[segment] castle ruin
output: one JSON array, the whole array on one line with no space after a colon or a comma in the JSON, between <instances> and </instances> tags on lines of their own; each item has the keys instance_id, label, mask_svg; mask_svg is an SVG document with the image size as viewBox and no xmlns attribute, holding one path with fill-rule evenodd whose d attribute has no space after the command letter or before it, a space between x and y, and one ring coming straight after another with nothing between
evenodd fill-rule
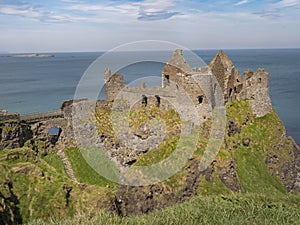
<instances>
[{"instance_id":1,"label":"castle ruin","mask_svg":"<svg viewBox=\"0 0 300 225\"><path fill-rule=\"evenodd\" d=\"M57 144L61 146L71 146L76 145L76 141L74 137L74 115L73 110L78 104L79 114L83 114L89 111L87 108L92 107L105 107L111 111L134 110L143 107L157 107L163 110L168 110L172 108L179 114L184 125L183 133L189 134L194 127L203 123L212 116L212 111L218 101L215 97L217 91L223 92L217 96L224 96L223 104L235 100L248 99L253 112L256 117L261 117L271 112L272 106L269 94L269 74L264 71L264 69L260 69L256 72L246 71L242 77L234 66L232 61L220 50L208 66L197 68L191 68L184 58L182 50L176 49L172 56L163 69L162 74L162 87L149 88L143 83L138 87L128 87L124 82L122 74L113 74L108 68L105 72L104 76L106 92L106 100L91 101L87 99L72 100L63 102L60 109L55 111L25 115L14 114L4 111L0 111L0 125L17 127L10 132L4 132L6 129L0 127L0 149L8 147L12 141L14 146L22 147L26 140L33 138L37 141L48 141L49 131L53 126L61 130ZM152 145L156 143L151 136L145 139L141 140L135 135L126 130L122 130L125 136L121 139L132 139L134 143L140 143L133 146L134 152L126 148L126 151L131 154L122 153L121 149L125 149L121 144L118 148L107 150L118 153L118 160L125 164L135 160L137 156L141 152L145 152ZM95 133L96 126L88 123L89 131L88 136L92 137L91 133ZM87 130L83 127L79 131L84 133ZM98 144L104 142L95 138ZM85 141L95 141L86 137ZM122 105L114 104L118 102L122 102ZM25 136L20 139L16 138L19 136ZM127 101L119 101L124 98ZM132 155L126 158L125 155ZM28 128L24 129L25 124Z\"/></svg>"},{"instance_id":2,"label":"castle ruin","mask_svg":"<svg viewBox=\"0 0 300 225\"><path fill-rule=\"evenodd\" d=\"M150 105L164 106L161 96L166 100L171 97L175 98L175 93L181 89L189 96L196 107L200 117L201 122L205 121L209 117L215 101L214 97L218 84L222 92L225 103L235 100L249 99L249 102L255 116L261 117L271 112L272 108L271 100L269 94L269 74L260 67L256 73L248 69L242 77L239 72L235 67L233 63L229 58L222 50L218 52L208 66L197 68L191 68L184 58L182 49L176 49L172 56L163 69L162 74L162 87L150 90L145 88L145 84L140 87L130 88L124 83L122 74L112 74L108 68L105 72L106 96L108 102L120 97L120 92L124 92L123 97L129 99L133 99L138 100L133 95L137 95L140 100L140 105L145 105L145 100L149 97L156 97L156 103ZM131 98L127 95L132 95ZM164 93L169 93L164 95Z\"/></svg>"}]
</instances>

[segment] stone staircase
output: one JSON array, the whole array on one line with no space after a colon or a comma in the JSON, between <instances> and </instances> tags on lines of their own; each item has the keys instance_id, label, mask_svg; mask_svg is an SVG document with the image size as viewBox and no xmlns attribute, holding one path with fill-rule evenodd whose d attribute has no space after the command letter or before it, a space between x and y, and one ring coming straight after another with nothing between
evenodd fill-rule
<instances>
[{"instance_id":1,"label":"stone staircase","mask_svg":"<svg viewBox=\"0 0 300 225\"><path fill-rule=\"evenodd\" d=\"M81 184L77 179L74 174L74 172L72 168L71 164L69 160L66 156L63 150L63 148L58 148L58 153L57 151L58 157L59 155L65 167L66 172L69 178L74 182L79 185L81 185Z\"/></svg>"}]
</instances>

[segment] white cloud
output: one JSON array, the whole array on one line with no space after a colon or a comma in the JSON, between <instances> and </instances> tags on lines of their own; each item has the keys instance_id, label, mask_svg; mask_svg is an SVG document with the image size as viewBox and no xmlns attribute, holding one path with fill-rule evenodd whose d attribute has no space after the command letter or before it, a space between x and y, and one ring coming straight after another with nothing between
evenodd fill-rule
<instances>
[{"instance_id":1,"label":"white cloud","mask_svg":"<svg viewBox=\"0 0 300 225\"><path fill-rule=\"evenodd\" d=\"M104 5L100 4L73 4L72 6L68 6L64 8L65 10L69 11L77 11L82 12L84 13L86 18L86 22L102 22L107 20L111 23L123 23L135 18L138 16L138 8L135 6L131 4L114 4L116 5L108 4ZM73 12L68 13L73 14ZM121 21L120 17L122 17Z\"/></svg>"},{"instance_id":2,"label":"white cloud","mask_svg":"<svg viewBox=\"0 0 300 225\"><path fill-rule=\"evenodd\" d=\"M279 9L275 8L268 8L270 9L265 9L259 12L255 12L254 14L264 18L275 19L280 18L282 16Z\"/></svg>"},{"instance_id":3,"label":"white cloud","mask_svg":"<svg viewBox=\"0 0 300 225\"><path fill-rule=\"evenodd\" d=\"M176 7L176 3L172 0L146 0L142 2L135 3L135 5L139 6L139 15L138 19L141 20L146 21L161 20L168 19L176 15L182 14L181 12L175 11L174 10L175 5Z\"/></svg>"},{"instance_id":4,"label":"white cloud","mask_svg":"<svg viewBox=\"0 0 300 225\"><path fill-rule=\"evenodd\" d=\"M134 2L120 3L120 2L108 4L74 4L65 8L65 9L69 10L73 10L85 12L92 12L100 14L98 15L108 12L119 14L120 13L126 16L132 17L136 19L143 20L162 20L170 18L175 15L181 14L180 12L172 10L177 4L172 0L146 0L141 2Z\"/></svg>"},{"instance_id":5,"label":"white cloud","mask_svg":"<svg viewBox=\"0 0 300 225\"><path fill-rule=\"evenodd\" d=\"M135 5L139 6L141 10L143 10L146 12L156 12L163 11L170 8L175 6L176 5L174 1L172 0L146 0L142 2L132 3Z\"/></svg>"},{"instance_id":6,"label":"white cloud","mask_svg":"<svg viewBox=\"0 0 300 225\"><path fill-rule=\"evenodd\" d=\"M300 5L300 1L298 0L283 0L273 5L277 6L275 7L281 7L279 8L286 7L291 7L298 6Z\"/></svg>"},{"instance_id":7,"label":"white cloud","mask_svg":"<svg viewBox=\"0 0 300 225\"><path fill-rule=\"evenodd\" d=\"M21 7L9 5L7 5L0 8L0 13L8 15L18 15L30 18L39 18L43 16L43 13L41 11L32 9L33 8L27 7Z\"/></svg>"},{"instance_id":8,"label":"white cloud","mask_svg":"<svg viewBox=\"0 0 300 225\"><path fill-rule=\"evenodd\" d=\"M242 0L238 2L235 4L237 6L249 3L251 1L249 0Z\"/></svg>"},{"instance_id":9,"label":"white cloud","mask_svg":"<svg viewBox=\"0 0 300 225\"><path fill-rule=\"evenodd\" d=\"M61 2L71 3L75 3L84 2L81 0L61 0Z\"/></svg>"},{"instance_id":10,"label":"white cloud","mask_svg":"<svg viewBox=\"0 0 300 225\"><path fill-rule=\"evenodd\" d=\"M27 18L34 19L46 22L64 22L69 21L69 19L67 15L59 15L52 12L44 11L38 8L32 6L28 4L15 5L5 4L0 4L0 14L8 15L12 15L19 16Z\"/></svg>"},{"instance_id":11,"label":"white cloud","mask_svg":"<svg viewBox=\"0 0 300 225\"><path fill-rule=\"evenodd\" d=\"M206 48L241 47L286 46L284 42L294 47L299 46L299 41L295 39L299 36L299 20L294 20L298 1L293 0L283 0L276 3L260 3L254 7L245 7L241 10L236 11L235 3L242 6L248 3L257 3L251 0L247 1L237 0L223 8L222 5L213 5L210 1L160 0L128 1L127 0L101 1L71 0L60 0L60 4L52 3L45 5L37 6L33 3L27 4L14 3L10 0L0 0L0 12L4 22L0 23L0 27L5 35L0 35L0 48L10 51L19 49L30 48L37 50L48 50L72 51L81 50L90 51L107 49L123 43L146 39L169 40L189 47ZM25 19L21 19L22 25L10 23L11 16L4 15L13 15L30 19ZM31 23L30 20L31 19L54 24L45 27L43 23ZM153 21L147 24L143 21ZM282 33L282 26L286 27ZM39 1L26 1L30 3ZM22 39L18 38L22 35Z\"/></svg>"},{"instance_id":12,"label":"white cloud","mask_svg":"<svg viewBox=\"0 0 300 225\"><path fill-rule=\"evenodd\" d=\"M299 10L300 8L300 0L281 0L281 1L269 5L264 9L261 10L261 11L253 13L255 14L265 18L272 19L286 18L295 16L295 12L294 14L293 11L294 9ZM284 13L284 9L289 9L287 8L292 9L288 12L290 13Z\"/></svg>"}]
</instances>

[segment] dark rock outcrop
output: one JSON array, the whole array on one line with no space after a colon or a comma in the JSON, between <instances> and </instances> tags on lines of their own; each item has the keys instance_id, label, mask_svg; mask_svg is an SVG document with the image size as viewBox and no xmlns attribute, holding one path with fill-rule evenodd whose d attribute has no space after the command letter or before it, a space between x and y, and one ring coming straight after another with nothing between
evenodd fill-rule
<instances>
[{"instance_id":1,"label":"dark rock outcrop","mask_svg":"<svg viewBox=\"0 0 300 225\"><path fill-rule=\"evenodd\" d=\"M236 124L235 124L233 120L229 120L228 123L228 133L227 131L228 136L231 136L237 133L240 133L240 127Z\"/></svg>"},{"instance_id":2,"label":"dark rock outcrop","mask_svg":"<svg viewBox=\"0 0 300 225\"><path fill-rule=\"evenodd\" d=\"M226 187L235 192L242 192L242 188L239 182L235 168L235 165L233 161L231 161L229 165L223 168L220 168L219 177L222 182Z\"/></svg>"},{"instance_id":3,"label":"dark rock outcrop","mask_svg":"<svg viewBox=\"0 0 300 225\"><path fill-rule=\"evenodd\" d=\"M182 183L178 184L180 186L176 188L171 188L164 184L164 182L142 187L128 186L121 185L116 196L116 200L115 202L117 211L119 215L124 216L148 213L154 210L158 210L184 201L196 194L197 189L199 185L200 175L204 175L198 170L199 162L196 160L192 160L183 170L188 173Z\"/></svg>"},{"instance_id":4,"label":"dark rock outcrop","mask_svg":"<svg viewBox=\"0 0 300 225\"><path fill-rule=\"evenodd\" d=\"M13 185L12 181L9 180L1 184L4 188L5 192L0 192L0 225L13 225L22 224L22 219L19 208L18 207L19 202L18 197L14 194L13 189Z\"/></svg>"},{"instance_id":5,"label":"dark rock outcrop","mask_svg":"<svg viewBox=\"0 0 300 225\"><path fill-rule=\"evenodd\" d=\"M294 139L290 137L284 137L282 141L275 146L274 147L275 153L267 155L265 162L266 162L272 175L277 176L282 182L286 189L290 192L296 191L300 193L300 150L299 146L295 143ZM281 153L282 149L289 149L287 159L282 161Z\"/></svg>"},{"instance_id":6,"label":"dark rock outcrop","mask_svg":"<svg viewBox=\"0 0 300 225\"><path fill-rule=\"evenodd\" d=\"M249 147L251 140L249 137L244 137L242 140L242 142L243 146L248 147Z\"/></svg>"},{"instance_id":7,"label":"dark rock outcrop","mask_svg":"<svg viewBox=\"0 0 300 225\"><path fill-rule=\"evenodd\" d=\"M16 148L23 147L26 141L32 138L32 132L29 126L25 123L17 121L7 121L0 124L0 150L7 148L11 149Z\"/></svg>"}]
</instances>

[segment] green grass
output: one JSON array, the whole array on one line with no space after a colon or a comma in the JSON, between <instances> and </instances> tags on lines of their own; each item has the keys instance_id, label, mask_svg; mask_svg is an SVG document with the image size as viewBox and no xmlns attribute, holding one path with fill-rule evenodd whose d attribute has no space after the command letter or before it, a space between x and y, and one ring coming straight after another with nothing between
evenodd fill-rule
<instances>
[{"instance_id":1,"label":"green grass","mask_svg":"<svg viewBox=\"0 0 300 225\"><path fill-rule=\"evenodd\" d=\"M58 173L63 174L65 176L67 176L67 174L66 174L64 165L60 157L55 153L51 153L42 158L46 162L51 166L56 169Z\"/></svg>"},{"instance_id":2,"label":"green grass","mask_svg":"<svg viewBox=\"0 0 300 225\"><path fill-rule=\"evenodd\" d=\"M114 186L115 184L101 176L92 168L91 168L83 157L78 148L76 148L72 147L65 150L66 155L70 161L76 177L77 178L79 182L92 185L96 185L104 187L108 185L110 186Z\"/></svg>"},{"instance_id":3,"label":"green grass","mask_svg":"<svg viewBox=\"0 0 300 225\"><path fill-rule=\"evenodd\" d=\"M19 200L18 206L24 223L40 218L45 219L52 217L65 219L74 215L82 211L94 212L108 204L110 198L111 198L109 190L98 187L89 186L83 190L81 189L69 179L64 171L64 168L58 156L52 153L45 157L41 157L31 150L27 148L0 151L0 192L6 197L11 196L4 184L7 180L12 182L13 186L12 190ZM66 193L63 188L66 184L72 187L68 206L66 206Z\"/></svg>"},{"instance_id":4,"label":"green grass","mask_svg":"<svg viewBox=\"0 0 300 225\"><path fill-rule=\"evenodd\" d=\"M116 117L114 122L119 122L121 124L115 124L115 126L121 126L128 125L133 132L137 131L141 126L146 125L153 119L156 119L165 123L168 138L173 133L181 130L181 124L179 114L174 111L175 110L162 111L158 108L154 107L149 109L144 107L139 108L141 109L134 111L130 110L126 116L126 112L122 113L114 113L113 116L108 109L100 108L95 111L96 124L97 126L99 135L104 135L114 140L116 139L113 127L113 123L112 118ZM128 119L128 121L123 121L124 117ZM120 116L122 116L119 121L116 119Z\"/></svg>"},{"instance_id":5,"label":"green grass","mask_svg":"<svg viewBox=\"0 0 300 225\"><path fill-rule=\"evenodd\" d=\"M165 159L175 150L180 137L179 135L171 137L168 141L164 141L160 144L159 148L152 150L144 154L139 157L137 162L133 165L136 166L146 166L154 164L159 162Z\"/></svg>"},{"instance_id":6,"label":"green grass","mask_svg":"<svg viewBox=\"0 0 300 225\"><path fill-rule=\"evenodd\" d=\"M142 225L157 225L172 224L176 225L187 224L231 224L229 225L238 224L236 225L245 224L268 224L273 225L296 224L300 224L300 212L298 199L291 199L291 197L281 198L268 198L258 195L249 194L245 195L228 195L210 196L206 197L202 196L197 196L186 202L166 209L145 215L122 218L102 211L99 214L92 218L85 217L84 215L79 215L72 219L62 221L56 220L51 220L47 222L37 221L29 225L42 225L46 224L53 225L67 225L76 224L80 225L107 224L124 224L129 225L133 224Z\"/></svg>"},{"instance_id":7,"label":"green grass","mask_svg":"<svg viewBox=\"0 0 300 225\"><path fill-rule=\"evenodd\" d=\"M239 179L244 191L248 192L257 193L268 195L288 194L287 193L283 186L280 182L278 178L271 176L269 172L266 164L265 164L263 155L259 152L251 151L247 149L240 149L237 153L238 164L237 167L237 172Z\"/></svg>"},{"instance_id":8,"label":"green grass","mask_svg":"<svg viewBox=\"0 0 300 225\"><path fill-rule=\"evenodd\" d=\"M278 177L271 176L270 172L265 162L266 155L274 152L274 146L282 141L282 135L284 131L284 127L280 119L274 110L270 113L260 118L255 118L251 112L248 102L246 101L234 101L227 104L227 117L235 122L237 126L241 127L241 132L226 138L228 149L232 149L230 153L233 160L237 161L237 174L244 191L269 195L287 194L287 193L280 181ZM284 148L289 147L282 144L281 151L277 154L279 154L280 165L288 161L288 150ZM250 146L248 147L242 145L242 140L245 136L250 138ZM242 125L247 116L249 120L246 125Z\"/></svg>"},{"instance_id":9,"label":"green grass","mask_svg":"<svg viewBox=\"0 0 300 225\"><path fill-rule=\"evenodd\" d=\"M112 125L111 117L111 113L108 109L100 108L95 111L95 114L96 122L98 129L99 136L100 135L104 135L108 137L113 137L115 136L114 131Z\"/></svg>"},{"instance_id":10,"label":"green grass","mask_svg":"<svg viewBox=\"0 0 300 225\"><path fill-rule=\"evenodd\" d=\"M150 120L155 118L160 120L165 123L166 127L167 134L169 134L176 131L181 129L181 125L180 118L178 113L172 109L166 111L162 111L158 108L154 107L149 109L144 107L143 107L136 111L130 111L129 114L129 125L133 131L138 130L142 125L147 124Z\"/></svg>"},{"instance_id":11,"label":"green grass","mask_svg":"<svg viewBox=\"0 0 300 225\"><path fill-rule=\"evenodd\" d=\"M7 180L13 181L13 192L17 197L18 195L20 211L24 222L38 218L46 218L52 215L59 214L60 209L65 206L65 198L62 188L64 184L69 182L67 177L54 167L48 164L42 159L35 155L34 152L26 148L21 149L1 151L0 164L2 167L0 171L0 183L2 184ZM65 215L71 213L73 209L66 209ZM8 159L9 155L15 158ZM3 190L0 186L0 191ZM44 210L48 208L50 210Z\"/></svg>"},{"instance_id":12,"label":"green grass","mask_svg":"<svg viewBox=\"0 0 300 225\"><path fill-rule=\"evenodd\" d=\"M200 195L207 196L219 195L223 194L225 195L232 194L232 191L227 188L222 182L217 175L215 173L212 181L208 181L203 177L201 178L198 190L198 194Z\"/></svg>"}]
</instances>

